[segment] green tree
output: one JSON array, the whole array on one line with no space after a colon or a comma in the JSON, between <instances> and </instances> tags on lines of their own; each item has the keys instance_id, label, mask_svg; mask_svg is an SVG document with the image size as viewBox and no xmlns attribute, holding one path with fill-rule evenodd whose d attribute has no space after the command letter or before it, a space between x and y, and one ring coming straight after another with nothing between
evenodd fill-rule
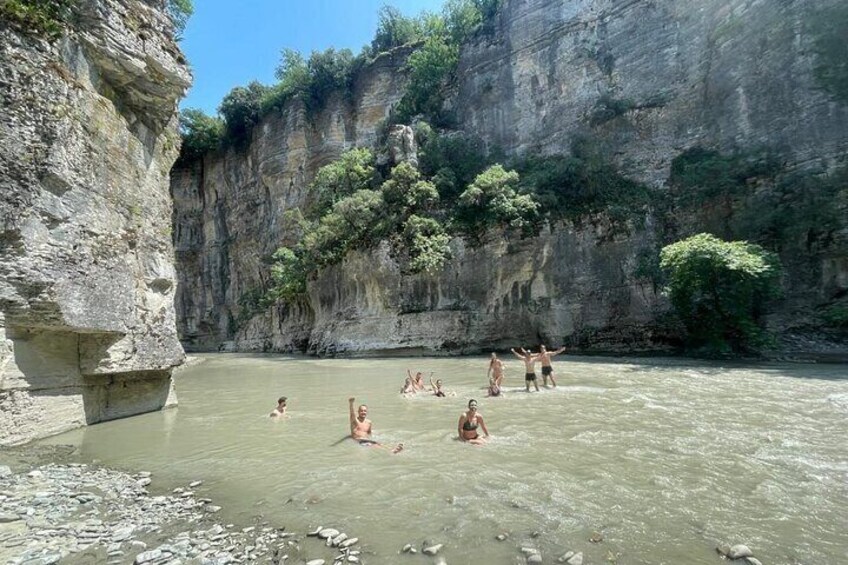
<instances>
[{"instance_id":1,"label":"green tree","mask_svg":"<svg viewBox=\"0 0 848 565\"><path fill-rule=\"evenodd\" d=\"M308 270L302 256L295 251L287 247L279 247L272 257L271 276L273 285L269 293L271 298L292 301L306 292L306 280Z\"/></svg>"},{"instance_id":2,"label":"green tree","mask_svg":"<svg viewBox=\"0 0 848 565\"><path fill-rule=\"evenodd\" d=\"M767 341L761 322L767 300L777 295L780 267L777 257L759 246L742 241L726 242L711 235L702 233L662 248L660 256L660 266L667 277L669 295L675 310L687 329L689 344L709 352L752 351L764 345Z\"/></svg>"},{"instance_id":3,"label":"green tree","mask_svg":"<svg viewBox=\"0 0 848 565\"><path fill-rule=\"evenodd\" d=\"M405 45L421 39L422 35L421 23L417 19L404 16L397 7L385 6L379 10L377 29L372 44L372 49L375 54L387 51L395 47Z\"/></svg>"},{"instance_id":4,"label":"green tree","mask_svg":"<svg viewBox=\"0 0 848 565\"><path fill-rule=\"evenodd\" d=\"M180 159L183 163L197 159L207 152L215 150L220 147L224 131L224 123L220 118L209 116L199 109L187 108L180 111L180 132L182 140Z\"/></svg>"},{"instance_id":5,"label":"green tree","mask_svg":"<svg viewBox=\"0 0 848 565\"><path fill-rule=\"evenodd\" d=\"M403 227L403 239L410 258L409 268L414 272L423 272L433 273L439 270L451 256L449 245L450 237L439 222L434 219L415 215L411 215L406 221Z\"/></svg>"},{"instance_id":6,"label":"green tree","mask_svg":"<svg viewBox=\"0 0 848 565\"><path fill-rule=\"evenodd\" d=\"M218 110L225 120L226 140L237 146L243 145L248 141L253 128L258 122L260 118L260 111L263 98L267 95L268 88L257 81L253 81L245 87L237 87L233 89L224 97Z\"/></svg>"},{"instance_id":7,"label":"green tree","mask_svg":"<svg viewBox=\"0 0 848 565\"><path fill-rule=\"evenodd\" d=\"M515 228L527 228L537 213L538 205L530 195L518 193L519 175L514 171L506 171L500 163L490 167L477 176L474 181L459 197L460 210L458 220L473 233L478 233L489 227L498 226L507 226Z\"/></svg>"},{"instance_id":8,"label":"green tree","mask_svg":"<svg viewBox=\"0 0 848 565\"><path fill-rule=\"evenodd\" d=\"M311 196L310 217L319 218L332 207L335 202L358 191L370 188L376 184L376 172L373 153L367 148L356 148L343 153L337 160L320 168L310 188Z\"/></svg>"},{"instance_id":9,"label":"green tree","mask_svg":"<svg viewBox=\"0 0 848 565\"><path fill-rule=\"evenodd\" d=\"M352 249L369 247L379 241L386 234L385 221L385 204L379 191L371 190L360 190L337 201L329 212L321 216L315 229L306 233L303 239L303 246L311 263L317 266L327 265L338 262Z\"/></svg>"},{"instance_id":10,"label":"green tree","mask_svg":"<svg viewBox=\"0 0 848 565\"><path fill-rule=\"evenodd\" d=\"M405 216L411 212L424 210L433 206L439 200L439 195L435 186L431 182L424 180L419 171L408 162L402 162L393 168L390 174L390 178L381 185L383 197L389 211Z\"/></svg>"}]
</instances>

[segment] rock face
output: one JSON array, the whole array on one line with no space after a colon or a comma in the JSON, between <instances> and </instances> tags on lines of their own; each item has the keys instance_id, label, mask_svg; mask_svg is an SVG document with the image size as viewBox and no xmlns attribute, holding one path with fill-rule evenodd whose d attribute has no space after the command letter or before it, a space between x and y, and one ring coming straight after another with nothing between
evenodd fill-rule
<instances>
[{"instance_id":1,"label":"rock face","mask_svg":"<svg viewBox=\"0 0 848 565\"><path fill-rule=\"evenodd\" d=\"M295 104L259 124L247 151L208 155L191 169L175 171L171 188L175 201L174 225L180 283L177 300L178 328L187 349L302 350L320 354L387 350L471 352L521 343L563 343L594 351L624 351L669 347L680 329L660 323L669 306L640 268L644 257L668 241L667 219L654 210L621 231L604 214L558 225L529 240L495 234L475 249L455 240L453 261L438 275L409 275L386 248L350 255L309 282L308 297L299 303L265 309L257 300L269 279L268 258L279 245L295 242L294 220L285 213L304 203L308 184L318 168L352 145L374 145L380 124L403 93L402 51L381 58L359 78L353 101L335 100L311 117ZM725 152L769 146L779 153L786 170L829 170L848 162L848 93L834 94L817 77L825 56L818 52L822 15L841 4L836 0L770 3L745 1L505 0L492 34L479 34L462 52L456 86L448 101L460 127L509 155L566 154L575 140L589 135L609 148L608 155L623 173L660 190L666 190L672 160L688 148L702 146ZM848 292L848 229L844 224L824 244L812 246L801 238L784 249L786 299L776 310L787 321ZM711 229L708 210L677 210L674 238L709 229L728 239L740 235ZM387 161L413 158L402 127L389 133Z\"/></svg>"},{"instance_id":2,"label":"rock face","mask_svg":"<svg viewBox=\"0 0 848 565\"><path fill-rule=\"evenodd\" d=\"M176 104L191 80L173 36L162 2L129 0L83 0L75 4L72 28L52 43L0 24L0 114L0 374L0 445L19 442L82 425L153 410L175 402L170 377L172 368L181 363L184 355L176 335L173 303L175 276L169 226L161 221L171 213L168 185L169 170L177 154Z\"/></svg>"}]
</instances>

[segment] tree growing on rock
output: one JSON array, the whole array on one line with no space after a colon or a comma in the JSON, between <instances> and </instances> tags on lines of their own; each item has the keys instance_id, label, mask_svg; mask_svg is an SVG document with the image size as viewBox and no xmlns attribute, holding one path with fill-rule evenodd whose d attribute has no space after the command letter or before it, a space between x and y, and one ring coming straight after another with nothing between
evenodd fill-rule
<instances>
[{"instance_id":1,"label":"tree growing on rock","mask_svg":"<svg viewBox=\"0 0 848 565\"><path fill-rule=\"evenodd\" d=\"M766 345L768 340L762 322L766 301L777 295L781 268L776 256L757 245L743 241L727 242L705 232L664 247L660 255L660 265L668 280L667 289L674 309L686 327L689 344L707 353L752 352Z\"/></svg>"},{"instance_id":2,"label":"tree growing on rock","mask_svg":"<svg viewBox=\"0 0 848 565\"><path fill-rule=\"evenodd\" d=\"M506 171L501 164L495 164L479 174L475 179L459 197L458 221L472 233L478 234L489 227L504 226L523 229L529 226L537 213L538 205L530 195L518 193L519 175L514 171Z\"/></svg>"}]
</instances>

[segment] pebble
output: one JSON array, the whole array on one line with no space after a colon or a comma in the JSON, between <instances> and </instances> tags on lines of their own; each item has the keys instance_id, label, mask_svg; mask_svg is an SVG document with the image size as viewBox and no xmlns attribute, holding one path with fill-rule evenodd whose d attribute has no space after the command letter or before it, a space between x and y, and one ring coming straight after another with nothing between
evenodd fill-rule
<instances>
[{"instance_id":1,"label":"pebble","mask_svg":"<svg viewBox=\"0 0 848 565\"><path fill-rule=\"evenodd\" d=\"M321 530L318 534L318 537L324 539L331 538L339 535L340 533L338 530L330 528Z\"/></svg>"},{"instance_id":2,"label":"pebble","mask_svg":"<svg viewBox=\"0 0 848 565\"><path fill-rule=\"evenodd\" d=\"M0 523L8 523L18 521L21 519L18 515L9 513L0 513Z\"/></svg>"},{"instance_id":3,"label":"pebble","mask_svg":"<svg viewBox=\"0 0 848 565\"><path fill-rule=\"evenodd\" d=\"M134 561L135 564L138 565L152 561L156 560L162 557L163 553L160 549L155 549L149 551L143 552L137 555Z\"/></svg>"},{"instance_id":4,"label":"pebble","mask_svg":"<svg viewBox=\"0 0 848 565\"><path fill-rule=\"evenodd\" d=\"M203 481L199 480L195 480L197 481L194 481L189 484L189 488L195 488L203 484Z\"/></svg>"},{"instance_id":5,"label":"pebble","mask_svg":"<svg viewBox=\"0 0 848 565\"><path fill-rule=\"evenodd\" d=\"M138 480L137 479L136 484L141 487L145 487L151 484L152 482L153 481L149 478L142 478Z\"/></svg>"},{"instance_id":6,"label":"pebble","mask_svg":"<svg viewBox=\"0 0 848 565\"><path fill-rule=\"evenodd\" d=\"M431 556L435 555L442 549L443 545L444 544L437 544L423 548L423 553L427 555L431 555Z\"/></svg>"},{"instance_id":7,"label":"pebble","mask_svg":"<svg viewBox=\"0 0 848 565\"><path fill-rule=\"evenodd\" d=\"M341 548L347 548L355 544L359 541L359 538L353 537L355 538L350 538L342 542L340 545Z\"/></svg>"},{"instance_id":8,"label":"pebble","mask_svg":"<svg viewBox=\"0 0 848 565\"><path fill-rule=\"evenodd\" d=\"M318 536L323 528L324 527L318 527L317 529L312 532L307 533L307 536Z\"/></svg>"},{"instance_id":9,"label":"pebble","mask_svg":"<svg viewBox=\"0 0 848 565\"><path fill-rule=\"evenodd\" d=\"M403 546L402 551L404 553L408 553L412 549L412 545L411 544L407 544Z\"/></svg>"},{"instance_id":10,"label":"pebble","mask_svg":"<svg viewBox=\"0 0 848 565\"><path fill-rule=\"evenodd\" d=\"M602 534L599 532L593 532L588 540L593 543L598 543L602 542L604 538Z\"/></svg>"},{"instance_id":11,"label":"pebble","mask_svg":"<svg viewBox=\"0 0 848 565\"><path fill-rule=\"evenodd\" d=\"M741 544L738 544L731 547L727 555L732 559L738 559L753 556L753 552L745 545Z\"/></svg>"},{"instance_id":12,"label":"pebble","mask_svg":"<svg viewBox=\"0 0 848 565\"><path fill-rule=\"evenodd\" d=\"M537 553L538 554L533 554L528 556L527 559L527 563L530 564L538 564L542 563L542 558L541 554Z\"/></svg>"},{"instance_id":13,"label":"pebble","mask_svg":"<svg viewBox=\"0 0 848 565\"><path fill-rule=\"evenodd\" d=\"M10 467L5 465L0 465L0 479L6 478L12 475L12 472Z\"/></svg>"},{"instance_id":14,"label":"pebble","mask_svg":"<svg viewBox=\"0 0 848 565\"><path fill-rule=\"evenodd\" d=\"M563 563L567 562L575 553L574 551L568 551L559 558L558 557L558 562Z\"/></svg>"},{"instance_id":15,"label":"pebble","mask_svg":"<svg viewBox=\"0 0 848 565\"><path fill-rule=\"evenodd\" d=\"M520 550L525 556L527 556L540 553L539 552L539 550L534 548L526 547L521 547Z\"/></svg>"},{"instance_id":16,"label":"pebble","mask_svg":"<svg viewBox=\"0 0 848 565\"><path fill-rule=\"evenodd\" d=\"M325 560L321 559L315 559L307 562L306 565L323 565L325 564Z\"/></svg>"},{"instance_id":17,"label":"pebble","mask_svg":"<svg viewBox=\"0 0 848 565\"><path fill-rule=\"evenodd\" d=\"M342 533L337 536L333 538L331 542L333 546L338 546L348 538L347 534L343 533Z\"/></svg>"},{"instance_id":18,"label":"pebble","mask_svg":"<svg viewBox=\"0 0 848 565\"><path fill-rule=\"evenodd\" d=\"M583 554L582 552L578 552L569 559L566 561L567 565L583 565Z\"/></svg>"},{"instance_id":19,"label":"pebble","mask_svg":"<svg viewBox=\"0 0 848 565\"><path fill-rule=\"evenodd\" d=\"M754 557L746 557L745 559L748 565L762 565L762 564L759 560Z\"/></svg>"}]
</instances>

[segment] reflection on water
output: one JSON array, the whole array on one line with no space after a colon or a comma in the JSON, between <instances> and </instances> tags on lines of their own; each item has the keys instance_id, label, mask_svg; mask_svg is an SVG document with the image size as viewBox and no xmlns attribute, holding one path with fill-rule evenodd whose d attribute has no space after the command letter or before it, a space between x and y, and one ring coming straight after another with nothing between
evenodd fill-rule
<instances>
[{"instance_id":1,"label":"reflection on water","mask_svg":"<svg viewBox=\"0 0 848 565\"><path fill-rule=\"evenodd\" d=\"M848 563L848 383L845 366L734 366L666 360L614 361L563 356L556 359L559 388L524 394L522 364L508 359L505 396L485 399L486 359L480 358L321 360L277 356L215 355L176 376L180 408L90 427L50 439L50 443L77 443L82 459L129 469L153 471L160 489L205 479L197 494L214 498L234 520L249 521L258 515L296 531L329 524L365 540L367 563L392 563L402 545L427 540L446 544L443 553L448 563L516 563L519 545L538 546L549 563L567 550L584 551L587 563L603 563L616 555L620 564L715 564L717 542L747 543L764 563ZM407 450L396 456L341 440L348 432L347 397L367 403L378 439L389 444L404 442ZM476 397L494 440L478 449L455 440L457 420L469 398ZM398 394L407 368L434 372L456 396L442 399L423 394L407 400ZM267 417L281 395L287 396L291 418L275 422ZM587 541L595 530L605 537L598 545ZM494 541L499 532L510 532L507 542Z\"/></svg>"}]
</instances>

